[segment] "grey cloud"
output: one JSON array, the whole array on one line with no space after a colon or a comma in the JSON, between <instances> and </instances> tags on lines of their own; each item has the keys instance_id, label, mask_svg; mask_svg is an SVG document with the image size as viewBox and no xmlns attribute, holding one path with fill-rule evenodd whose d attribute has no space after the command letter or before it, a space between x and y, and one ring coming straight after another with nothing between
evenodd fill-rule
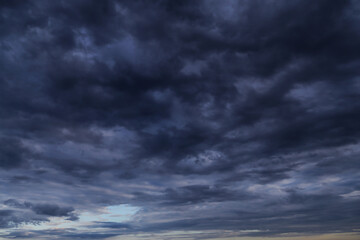
<instances>
[{"instance_id":1,"label":"grey cloud","mask_svg":"<svg viewBox=\"0 0 360 240\"><path fill-rule=\"evenodd\" d=\"M8 210L1 210L0 213L0 228L12 228L19 227L23 224L35 224L33 225L39 224L39 223L48 221L49 220L43 217L30 214L24 214L24 213L20 211Z\"/></svg>"},{"instance_id":2,"label":"grey cloud","mask_svg":"<svg viewBox=\"0 0 360 240\"><path fill-rule=\"evenodd\" d=\"M0 140L1 149L0 154L0 167L5 168L10 168L17 167L24 163L26 160L26 154L27 156L28 151L22 144L19 140L19 139L10 138L6 138L2 137Z\"/></svg>"},{"instance_id":3,"label":"grey cloud","mask_svg":"<svg viewBox=\"0 0 360 240\"><path fill-rule=\"evenodd\" d=\"M21 203L14 199L9 199L5 201L4 200L4 205L11 207L23 209L29 209L38 215L41 215L53 217L69 217L66 219L73 221L79 220L77 219L79 218L75 215L74 210L76 210L72 207L61 207L56 204L43 203L39 203L33 204L35 203L25 202Z\"/></svg>"},{"instance_id":4,"label":"grey cloud","mask_svg":"<svg viewBox=\"0 0 360 240\"><path fill-rule=\"evenodd\" d=\"M359 222L356 197L349 199L343 196L359 190L359 138L360 128L359 31L359 3L355 1L226 1L81 1L37 1L0 1L0 182L4 189L3 201L7 210L2 210L0 224L5 229L26 223L46 221L54 216L77 221L79 213L112 205L129 204L141 209L135 215L137 221L125 223L94 221L99 234L85 233L79 230L31 232L30 238L57 236L61 239L92 238L104 239L125 233L154 233L169 230L218 230L220 239L222 230L259 229L248 236L279 235L296 231L300 234L353 231ZM6 237L26 238L21 229Z\"/></svg>"}]
</instances>

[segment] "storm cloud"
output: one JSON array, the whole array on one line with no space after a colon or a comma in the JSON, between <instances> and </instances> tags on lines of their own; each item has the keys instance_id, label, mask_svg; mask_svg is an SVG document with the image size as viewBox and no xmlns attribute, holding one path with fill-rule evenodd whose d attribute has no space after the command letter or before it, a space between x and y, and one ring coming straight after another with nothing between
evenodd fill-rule
<instances>
[{"instance_id":1,"label":"storm cloud","mask_svg":"<svg viewBox=\"0 0 360 240\"><path fill-rule=\"evenodd\" d=\"M0 1L0 203L0 238L87 239L136 239L137 234L143 234L144 238L168 239L161 234L168 232L176 239L183 237L178 231L187 232L190 239L202 239L240 237L314 236L318 234L351 234L358 237L360 218L360 77L360 31L359 18L360 4L356 1L284 1L231 0L219 1L146 1L88 0L54 1L36 0L32 1Z\"/></svg>"}]
</instances>

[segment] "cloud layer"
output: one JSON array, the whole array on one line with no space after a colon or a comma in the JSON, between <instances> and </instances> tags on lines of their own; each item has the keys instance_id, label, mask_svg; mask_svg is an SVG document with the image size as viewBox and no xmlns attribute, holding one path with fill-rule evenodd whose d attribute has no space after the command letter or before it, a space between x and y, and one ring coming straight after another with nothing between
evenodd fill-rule
<instances>
[{"instance_id":1,"label":"cloud layer","mask_svg":"<svg viewBox=\"0 0 360 240\"><path fill-rule=\"evenodd\" d=\"M118 236L128 239L134 234L151 234L175 231L188 231L192 239L246 236L290 236L358 232L360 221L360 173L360 100L360 51L359 4L355 1L232 1L82 1L37 1L0 1L0 169L1 175L0 238L105 239ZM107 217L96 219L88 216L102 215L110 206L134 206L139 210L126 220L116 221Z\"/></svg>"}]
</instances>

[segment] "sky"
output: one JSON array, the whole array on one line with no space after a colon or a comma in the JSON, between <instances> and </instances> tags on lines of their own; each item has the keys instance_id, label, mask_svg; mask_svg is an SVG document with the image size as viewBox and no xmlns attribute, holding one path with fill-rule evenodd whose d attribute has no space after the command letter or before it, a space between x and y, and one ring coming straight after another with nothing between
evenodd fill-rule
<instances>
[{"instance_id":1,"label":"sky","mask_svg":"<svg viewBox=\"0 0 360 240\"><path fill-rule=\"evenodd\" d=\"M81 239L128 240L280 240L360 240L360 3L355 0L334 1L322 0L200 0L196 1L70 0L51 1L47 0L0 0L0 239L72 240Z\"/></svg>"}]
</instances>

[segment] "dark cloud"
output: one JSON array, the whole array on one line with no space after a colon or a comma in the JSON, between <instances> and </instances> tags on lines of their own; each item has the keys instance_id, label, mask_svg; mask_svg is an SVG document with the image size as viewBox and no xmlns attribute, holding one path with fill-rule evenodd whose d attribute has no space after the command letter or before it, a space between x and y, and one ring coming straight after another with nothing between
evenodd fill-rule
<instances>
[{"instance_id":1,"label":"dark cloud","mask_svg":"<svg viewBox=\"0 0 360 240\"><path fill-rule=\"evenodd\" d=\"M22 208L29 208L33 205L31 203L27 202L21 203L14 199L9 199L5 201L4 200L4 205L11 206L9 207Z\"/></svg>"},{"instance_id":2,"label":"dark cloud","mask_svg":"<svg viewBox=\"0 0 360 240\"><path fill-rule=\"evenodd\" d=\"M46 203L44 204L40 203L34 204L29 202L25 202L21 203L14 199L9 199L5 201L4 200L4 205L15 208L24 209L29 209L35 213L35 214L40 215L52 217L68 217L67 220L75 221L79 219L78 218L73 211L76 210L72 207L61 207L56 204L50 204Z\"/></svg>"},{"instance_id":3,"label":"dark cloud","mask_svg":"<svg viewBox=\"0 0 360 240\"><path fill-rule=\"evenodd\" d=\"M1 147L0 154L0 167L5 168L12 168L17 167L24 163L26 160L27 149L23 146L19 140L20 139L8 138L0 138L0 143Z\"/></svg>"},{"instance_id":4,"label":"dark cloud","mask_svg":"<svg viewBox=\"0 0 360 240\"><path fill-rule=\"evenodd\" d=\"M206 186L202 185L192 185L190 186L186 186L179 189L167 189L165 192L165 204L175 205L188 204L193 204L205 201L209 202L214 201L230 201L236 199L234 193L228 190L215 187Z\"/></svg>"},{"instance_id":5,"label":"dark cloud","mask_svg":"<svg viewBox=\"0 0 360 240\"><path fill-rule=\"evenodd\" d=\"M231 1L89 1L78 0L53 2L37 1L0 1L0 183L3 188L0 228L7 228L49 221L54 217L75 221L83 214L105 214L110 206L127 205L139 208L133 219L122 222L102 218L86 225L97 229L97 233L85 233L74 223L74 229L37 231L15 231L4 238L34 238L56 236L60 239L91 238L105 239L116 235L179 230L217 230L216 238L232 237L221 230L238 231L234 236L262 236L288 234L308 234L356 231L358 223L359 178L360 96L359 62L360 51L359 4L355 1Z\"/></svg>"},{"instance_id":6,"label":"dark cloud","mask_svg":"<svg viewBox=\"0 0 360 240\"><path fill-rule=\"evenodd\" d=\"M49 220L43 217L30 214L24 214L20 211L8 210L0 210L0 229L5 228L15 228L25 224L31 224L36 225Z\"/></svg>"},{"instance_id":7,"label":"dark cloud","mask_svg":"<svg viewBox=\"0 0 360 240\"><path fill-rule=\"evenodd\" d=\"M60 217L69 216L72 218L70 219L74 219L72 215L71 217L71 212L75 211L74 210L74 208L70 207L59 207L58 205L52 204L37 204L32 206L32 210L37 214L41 215L52 216Z\"/></svg>"}]
</instances>

